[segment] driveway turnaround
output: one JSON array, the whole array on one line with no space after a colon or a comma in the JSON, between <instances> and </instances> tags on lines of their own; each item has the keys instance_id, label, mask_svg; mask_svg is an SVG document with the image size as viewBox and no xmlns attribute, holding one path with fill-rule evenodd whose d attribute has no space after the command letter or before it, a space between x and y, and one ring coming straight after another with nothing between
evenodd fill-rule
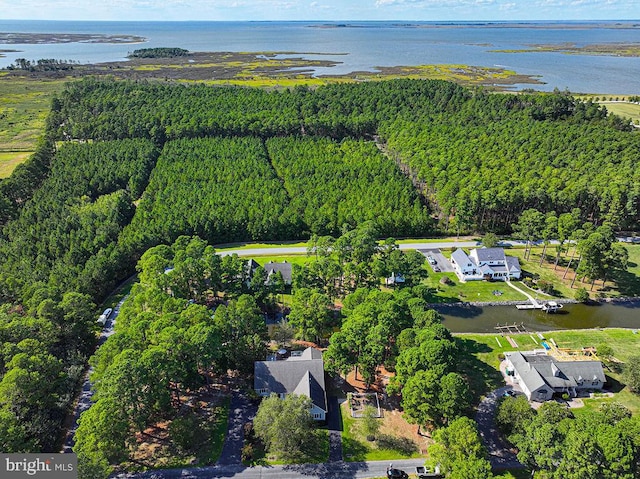
<instances>
[{"instance_id":1,"label":"driveway turnaround","mask_svg":"<svg viewBox=\"0 0 640 479\"><path fill-rule=\"evenodd\" d=\"M341 462L295 465L246 467L238 465L224 466L219 465L210 467L166 470L157 470L134 474L123 474L115 476L119 479L198 479L221 478L256 479L368 479L378 477L384 477L391 461L352 462ZM413 459L409 460L396 460L392 461L394 468L403 470L409 474L415 473L415 468L424 464L424 459Z\"/></svg>"}]
</instances>

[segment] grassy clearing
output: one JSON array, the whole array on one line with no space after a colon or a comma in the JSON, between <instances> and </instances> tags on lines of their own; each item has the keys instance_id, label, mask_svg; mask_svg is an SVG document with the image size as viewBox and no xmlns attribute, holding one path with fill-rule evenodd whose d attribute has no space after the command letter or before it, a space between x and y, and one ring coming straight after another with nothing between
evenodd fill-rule
<instances>
[{"instance_id":1,"label":"grassy clearing","mask_svg":"<svg viewBox=\"0 0 640 479\"><path fill-rule=\"evenodd\" d=\"M9 177L17 165L25 161L33 152L15 152L17 151L4 152L0 151L0 179Z\"/></svg>"},{"instance_id":2,"label":"grassy clearing","mask_svg":"<svg viewBox=\"0 0 640 479\"><path fill-rule=\"evenodd\" d=\"M635 123L640 122L640 105L632 103L616 102L600 102L600 104L605 106L610 113L620 116L624 118L629 118Z\"/></svg>"},{"instance_id":3,"label":"grassy clearing","mask_svg":"<svg viewBox=\"0 0 640 479\"><path fill-rule=\"evenodd\" d=\"M340 407L343 427L342 435L343 449L343 456L346 461L351 462L381 460L392 460L424 457L419 452L417 445L407 438L392 436L388 434L384 434L384 428L381 428L381 432L376 441L367 441L365 436L361 433L358 422L358 419L352 418L349 411L348 402L343 402ZM384 421L384 418L379 421Z\"/></svg>"},{"instance_id":4,"label":"grassy clearing","mask_svg":"<svg viewBox=\"0 0 640 479\"><path fill-rule=\"evenodd\" d=\"M495 334L457 334L455 335L464 357L469 357L463 364L464 370L470 379L476 397L504 384L499 371L499 354L515 350L502 336ZM615 359L624 362L630 356L640 351L640 334L634 334L631 330L616 328L609 328L600 330L578 330L546 332L546 338L553 338L559 347L576 349L592 346L596 347L600 344L607 344L613 349ZM613 399L597 398L584 400L585 407L576 409L577 415L598 408L602 402L614 400L623 404L635 414L640 413L640 395L631 393L622 383L619 370L606 370L609 386L615 394ZM534 334L517 334L511 336L523 351L541 347L539 338Z\"/></svg>"},{"instance_id":5,"label":"grassy clearing","mask_svg":"<svg viewBox=\"0 0 640 479\"><path fill-rule=\"evenodd\" d=\"M0 78L0 151L8 152L19 151L33 151L37 141L44 129L46 117L50 108L51 99L54 94L61 92L68 80L30 80L19 78L4 76Z\"/></svg>"}]
</instances>

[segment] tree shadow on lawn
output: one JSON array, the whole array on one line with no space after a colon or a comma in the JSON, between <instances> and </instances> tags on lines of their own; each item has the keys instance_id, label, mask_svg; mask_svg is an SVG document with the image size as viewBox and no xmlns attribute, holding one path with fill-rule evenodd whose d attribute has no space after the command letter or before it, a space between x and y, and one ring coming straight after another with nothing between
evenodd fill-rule
<instances>
[{"instance_id":1,"label":"tree shadow on lawn","mask_svg":"<svg viewBox=\"0 0 640 479\"><path fill-rule=\"evenodd\" d=\"M467 376L472 394L475 402L478 403L481 396L490 391L504 385L504 380L501 373L493 367L477 358L476 353L491 353L495 351L485 344L480 343L470 339L455 337L455 341L459 351L457 371Z\"/></svg>"},{"instance_id":2,"label":"tree shadow on lawn","mask_svg":"<svg viewBox=\"0 0 640 479\"><path fill-rule=\"evenodd\" d=\"M617 271L613 279L616 285L617 289L621 296L627 297L640 295L640 277L628 271ZM628 266L631 267L635 266L635 263L629 262Z\"/></svg>"},{"instance_id":3,"label":"tree shadow on lawn","mask_svg":"<svg viewBox=\"0 0 640 479\"><path fill-rule=\"evenodd\" d=\"M366 456L368 449L365 445L358 441L353 438L348 438L343 436L342 441L343 455L345 460L351 462L359 462L366 461Z\"/></svg>"},{"instance_id":4,"label":"tree shadow on lawn","mask_svg":"<svg viewBox=\"0 0 640 479\"><path fill-rule=\"evenodd\" d=\"M379 449L393 450L405 456L410 457L414 453L418 451L418 446L414 441L409 438L403 437L396 437L388 435L380 435L376 441Z\"/></svg>"}]
</instances>

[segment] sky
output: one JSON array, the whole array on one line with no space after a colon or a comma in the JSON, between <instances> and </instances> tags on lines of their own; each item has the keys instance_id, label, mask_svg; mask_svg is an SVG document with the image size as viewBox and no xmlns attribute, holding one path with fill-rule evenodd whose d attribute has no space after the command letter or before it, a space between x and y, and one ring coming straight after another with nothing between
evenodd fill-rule
<instances>
[{"instance_id":1,"label":"sky","mask_svg":"<svg viewBox=\"0 0 640 479\"><path fill-rule=\"evenodd\" d=\"M60 20L118 20L122 21L165 20L183 21L194 20L220 21L305 20L333 21L360 20L452 21L511 20L640 20L640 0L0 0L0 19Z\"/></svg>"}]
</instances>

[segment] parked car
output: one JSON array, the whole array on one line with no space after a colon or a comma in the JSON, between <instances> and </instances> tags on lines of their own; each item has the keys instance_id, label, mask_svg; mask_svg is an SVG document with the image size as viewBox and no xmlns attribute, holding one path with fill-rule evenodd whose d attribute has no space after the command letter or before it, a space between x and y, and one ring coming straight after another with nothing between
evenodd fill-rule
<instances>
[{"instance_id":1,"label":"parked car","mask_svg":"<svg viewBox=\"0 0 640 479\"><path fill-rule=\"evenodd\" d=\"M428 256L427 259L430 264L433 265L437 264L437 262L432 256Z\"/></svg>"},{"instance_id":2,"label":"parked car","mask_svg":"<svg viewBox=\"0 0 640 479\"><path fill-rule=\"evenodd\" d=\"M386 477L389 479L408 479L408 475L405 471L391 467L390 466L387 470Z\"/></svg>"},{"instance_id":3,"label":"parked car","mask_svg":"<svg viewBox=\"0 0 640 479\"><path fill-rule=\"evenodd\" d=\"M97 322L104 326L111 315L113 310L111 309L113 308L108 308L104 310L104 312L98 317Z\"/></svg>"},{"instance_id":4,"label":"parked car","mask_svg":"<svg viewBox=\"0 0 640 479\"><path fill-rule=\"evenodd\" d=\"M433 269L434 272L441 272L441 270L438 266L434 266Z\"/></svg>"}]
</instances>

